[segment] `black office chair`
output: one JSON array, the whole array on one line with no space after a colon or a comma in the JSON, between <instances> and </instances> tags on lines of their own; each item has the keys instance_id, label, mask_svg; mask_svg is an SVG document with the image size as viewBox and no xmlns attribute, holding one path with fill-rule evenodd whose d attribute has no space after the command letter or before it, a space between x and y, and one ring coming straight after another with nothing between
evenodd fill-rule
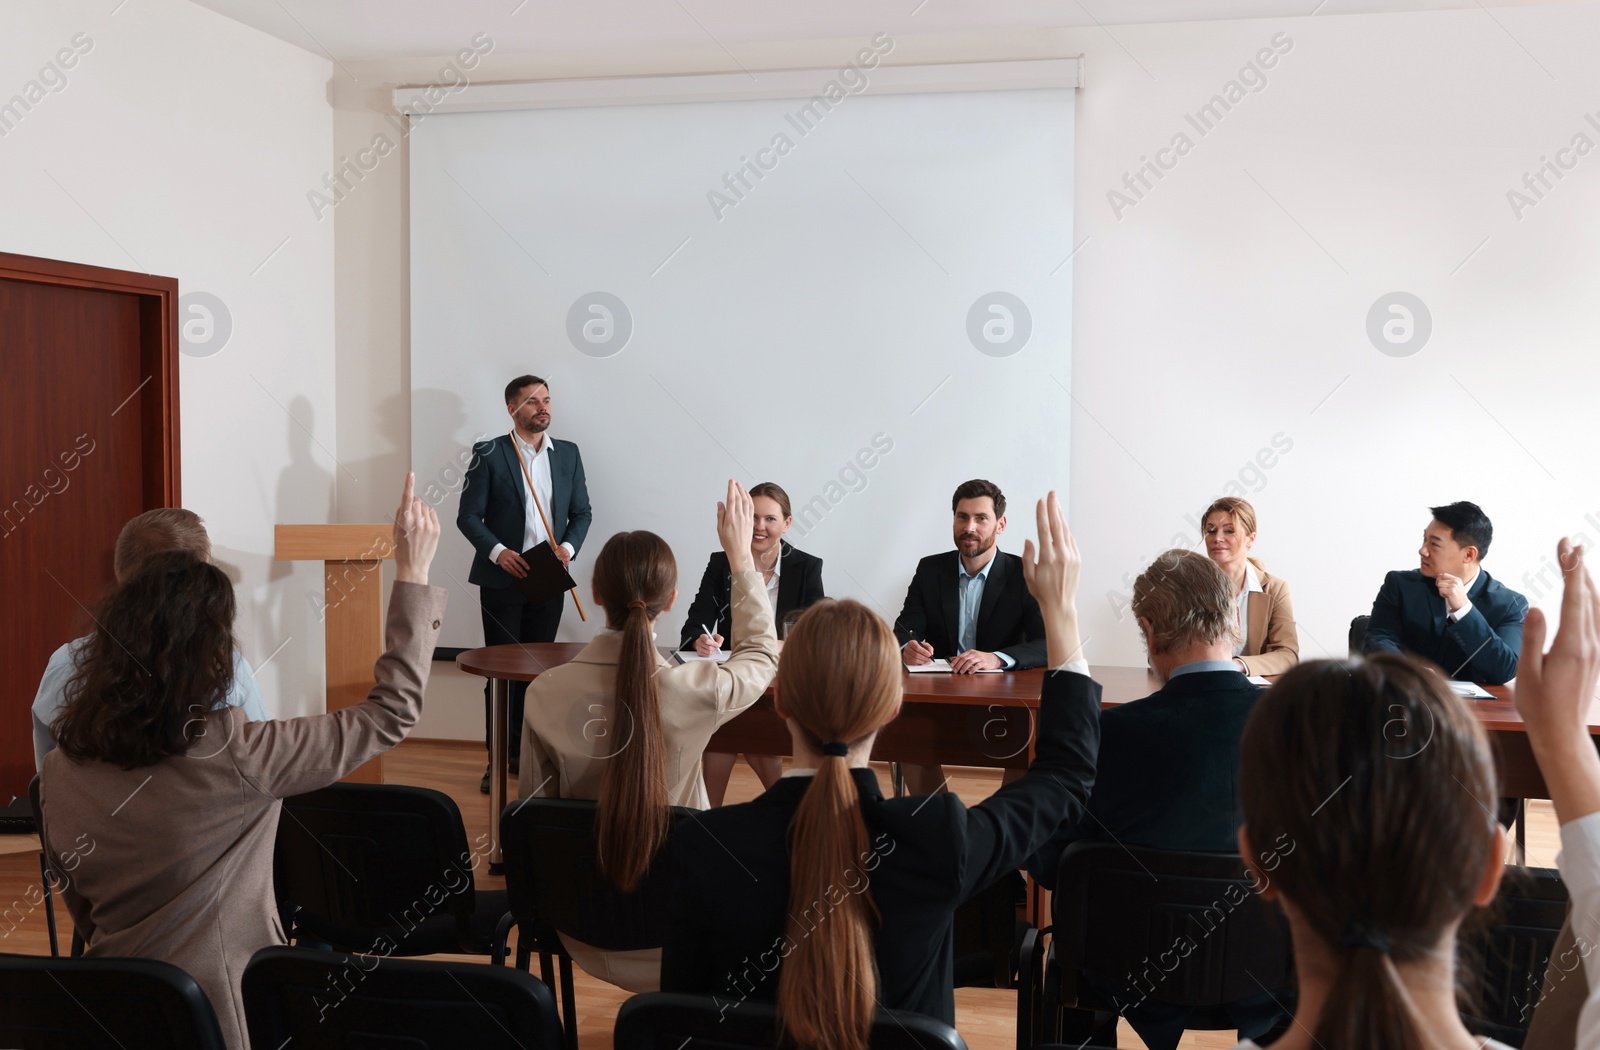
<instances>
[{"instance_id":1,"label":"black office chair","mask_svg":"<svg viewBox=\"0 0 1600 1050\"><path fill-rule=\"evenodd\" d=\"M453 799L439 791L412 786L340 784L283 800L274 859L275 891L289 937L318 941L342 951L379 955L411 956L441 953L491 954L510 924L505 891L477 891L472 873L482 857L469 850L461 814Z\"/></svg>"},{"instance_id":2,"label":"black office chair","mask_svg":"<svg viewBox=\"0 0 1600 1050\"><path fill-rule=\"evenodd\" d=\"M1352 619L1349 629L1348 638L1348 645L1350 656L1362 655L1362 647L1371 619L1371 615L1361 615Z\"/></svg>"},{"instance_id":3,"label":"black office chair","mask_svg":"<svg viewBox=\"0 0 1600 1050\"><path fill-rule=\"evenodd\" d=\"M576 1016L572 961L556 931L605 951L630 951L662 947L665 942L672 888L677 872L665 847L633 893L622 893L599 872L594 827L598 804L585 800L530 798L508 804L501 818L501 838L509 909L518 929L517 968L528 970L533 952L539 953L544 981L552 986L551 960L559 959L562 1013L571 1049L577 1047ZM694 816L692 810L674 807L672 821ZM503 957L504 938L497 945L497 958Z\"/></svg>"},{"instance_id":4,"label":"black office chair","mask_svg":"<svg viewBox=\"0 0 1600 1050\"><path fill-rule=\"evenodd\" d=\"M222 1035L210 1002L195 981L179 967L153 960L128 958L60 960L42 956L0 955L0 1046L52 1050L226 1050Z\"/></svg>"},{"instance_id":5,"label":"black office chair","mask_svg":"<svg viewBox=\"0 0 1600 1050\"><path fill-rule=\"evenodd\" d=\"M1461 952L1475 964L1466 968L1482 975L1476 1008L1463 1012L1463 1021L1471 1031L1515 1047L1522 1046L1533 1010L1544 991L1545 975L1552 951L1568 910L1568 893L1555 868L1510 868L1506 873L1488 921L1461 930ZM1581 980L1578 971L1563 978Z\"/></svg>"},{"instance_id":6,"label":"black office chair","mask_svg":"<svg viewBox=\"0 0 1600 1050\"><path fill-rule=\"evenodd\" d=\"M648 993L634 996L622 1005L616 1019L613 1041L614 1050L762 1050L778 1047L776 1009L769 1003L745 1001L733 1009L713 996ZM868 1043L873 1050L967 1050L963 1039L952 1027L915 1012L878 1010Z\"/></svg>"},{"instance_id":7,"label":"black office chair","mask_svg":"<svg viewBox=\"0 0 1600 1050\"><path fill-rule=\"evenodd\" d=\"M296 1050L348 1050L352 1048L403 1047L412 1050L470 1048L483 1050L560 1050L563 1041L550 988L531 976L505 967L482 964L396 959L285 947L268 947L255 953L243 974L242 989L251 1044L258 1048L292 1047Z\"/></svg>"},{"instance_id":8,"label":"black office chair","mask_svg":"<svg viewBox=\"0 0 1600 1050\"><path fill-rule=\"evenodd\" d=\"M1041 961L1039 937L1029 936L1022 971L1036 986L1019 998L1019 1045L1059 1039L1065 1010L1119 1013L1118 1002L1150 1001L1191 1008L1190 1029L1228 1029L1236 1027L1225 1005L1271 992L1287 1005L1290 1001L1292 952L1287 924L1254 893L1240 857L1234 854L1165 851L1082 840L1069 846L1061 858L1053 900L1053 940Z\"/></svg>"}]
</instances>

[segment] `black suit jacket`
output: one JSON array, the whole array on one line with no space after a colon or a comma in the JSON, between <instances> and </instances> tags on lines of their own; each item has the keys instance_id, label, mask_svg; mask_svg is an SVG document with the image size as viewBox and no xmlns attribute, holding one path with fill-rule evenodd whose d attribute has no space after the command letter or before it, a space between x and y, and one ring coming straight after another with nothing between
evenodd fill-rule
<instances>
[{"instance_id":1,"label":"black suit jacket","mask_svg":"<svg viewBox=\"0 0 1600 1050\"><path fill-rule=\"evenodd\" d=\"M731 627L731 571L726 552L718 551L711 555L682 630L680 649L689 650L705 625L724 635L723 650L730 649L733 641ZM825 597L821 574L822 560L797 549L784 540L780 540L780 564L778 597L774 620L775 625L781 624L787 614L800 610Z\"/></svg>"},{"instance_id":2,"label":"black suit jacket","mask_svg":"<svg viewBox=\"0 0 1600 1050\"><path fill-rule=\"evenodd\" d=\"M1046 647L1042 615L1035 599L1027 591L1020 557L997 550L984 585L976 632L976 648L981 651L1003 653L1015 660L1016 670L1044 666ZM921 559L913 576L901 614L894 627L901 646L913 638L933 646L937 659L958 655L958 577L960 570L960 552L955 550Z\"/></svg>"},{"instance_id":3,"label":"black suit jacket","mask_svg":"<svg viewBox=\"0 0 1600 1050\"><path fill-rule=\"evenodd\" d=\"M872 770L853 770L870 843L860 871L841 872L833 903L865 879L882 919L875 936L879 1002L886 1007L918 1011L953 1025L952 918L958 905L1015 868L1045 841L1063 817L1079 815L1093 784L1100 687L1082 674L1055 671L1046 676L1040 704L1036 758L1026 774L970 810L952 793L897 799L883 799ZM788 825L811 779L789 776L752 802L697 813L677 823L670 848L680 867L662 963L662 991L715 994L724 1002L775 998L789 906ZM821 902L816 919L824 921L829 904Z\"/></svg>"},{"instance_id":4,"label":"black suit jacket","mask_svg":"<svg viewBox=\"0 0 1600 1050\"><path fill-rule=\"evenodd\" d=\"M1500 685L1516 677L1522 638L1522 625L1529 605L1523 596L1493 579L1482 568L1467 593L1473 610L1457 622L1449 619L1446 603L1438 592L1436 582L1415 570L1389 572L1372 607L1371 618L1362 646L1363 653L1406 651L1436 662L1452 678Z\"/></svg>"},{"instance_id":5,"label":"black suit jacket","mask_svg":"<svg viewBox=\"0 0 1600 1050\"><path fill-rule=\"evenodd\" d=\"M1167 850L1237 852L1237 832L1242 820L1238 781L1240 739L1261 690L1236 669L1179 674L1150 696L1101 711L1096 780L1085 819L1066 823L1027 867L1046 885L1054 885L1060 853L1075 839L1107 840Z\"/></svg>"},{"instance_id":6,"label":"black suit jacket","mask_svg":"<svg viewBox=\"0 0 1600 1050\"><path fill-rule=\"evenodd\" d=\"M457 527L476 549L468 580L471 584L496 588L512 586L513 578L487 557L490 551L499 543L521 554L525 535L525 495L527 487L510 434L475 445L460 499ZM549 517L554 544L571 543L575 553L580 550L593 518L579 448L571 442L550 438L551 504L543 509Z\"/></svg>"}]
</instances>

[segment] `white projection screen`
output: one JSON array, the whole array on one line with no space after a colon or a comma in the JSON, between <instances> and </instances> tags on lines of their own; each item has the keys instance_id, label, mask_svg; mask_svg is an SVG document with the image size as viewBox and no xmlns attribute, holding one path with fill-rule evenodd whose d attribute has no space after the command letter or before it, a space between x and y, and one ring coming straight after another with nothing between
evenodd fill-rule
<instances>
[{"instance_id":1,"label":"white projection screen","mask_svg":"<svg viewBox=\"0 0 1600 1050\"><path fill-rule=\"evenodd\" d=\"M794 97L442 112L416 118L410 136L411 455L421 495L437 507L445 530L433 577L452 591L442 648L482 645L477 590L466 583L472 550L454 526L463 469L473 437L507 432L503 386L523 372L548 377L553 400L552 435L580 445L594 521L573 570L590 619L581 623L569 600L559 638L584 641L605 625L589 597L589 566L607 538L618 530L649 529L665 537L678 557L680 597L657 631L661 644L674 644L715 540L715 506L729 480L778 482L795 505L790 542L823 559L827 594L865 600L893 622L918 558L952 548L950 497L956 484L977 476L995 481L1011 501L1001 549L1017 552L1034 533L1033 502L1051 488L1068 491L1075 88L880 91L891 70L880 66L864 88L817 106L840 71L787 72L806 86Z\"/></svg>"}]
</instances>

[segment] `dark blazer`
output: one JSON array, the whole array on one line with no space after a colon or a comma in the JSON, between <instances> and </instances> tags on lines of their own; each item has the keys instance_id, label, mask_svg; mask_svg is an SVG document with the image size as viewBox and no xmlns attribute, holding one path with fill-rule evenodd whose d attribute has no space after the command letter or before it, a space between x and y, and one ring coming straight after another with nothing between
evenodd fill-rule
<instances>
[{"instance_id":1,"label":"dark blazer","mask_svg":"<svg viewBox=\"0 0 1600 1050\"><path fill-rule=\"evenodd\" d=\"M725 636L721 649L730 650L732 643L731 619L729 606L731 599L731 571L726 552L718 551L711 555L682 630L680 649L689 650L702 631L702 624ZM782 624L786 615L804 608L825 597L821 574L822 560L797 549L784 540L780 540L780 565L777 607L774 613L774 624Z\"/></svg>"},{"instance_id":2,"label":"dark blazer","mask_svg":"<svg viewBox=\"0 0 1600 1050\"><path fill-rule=\"evenodd\" d=\"M881 1006L918 1011L953 1025L952 917L959 904L1013 870L1045 840L1065 815L1076 818L1093 785L1100 686L1075 672L1050 672L1045 679L1040 703L1036 757L1025 775L970 810L952 793L885 800L872 770L853 770L870 845L859 871L841 872L833 905L865 878L882 919L874 936ZM670 847L680 868L662 960L662 991L717 994L722 1000L775 999L778 967L784 948L789 900L788 824L811 781L809 777L787 777L752 802L706 811L678 824ZM824 922L830 901L821 901L815 918Z\"/></svg>"},{"instance_id":3,"label":"dark blazer","mask_svg":"<svg viewBox=\"0 0 1600 1050\"><path fill-rule=\"evenodd\" d=\"M527 486L510 433L473 446L473 459L467 470L456 522L459 530L476 550L469 576L470 584L495 588L511 586L513 578L487 557L498 543L520 554L525 535L524 511ZM579 447L571 442L550 438L551 502L546 508L555 544L570 543L575 551L580 550L593 519Z\"/></svg>"},{"instance_id":4,"label":"dark blazer","mask_svg":"<svg viewBox=\"0 0 1600 1050\"><path fill-rule=\"evenodd\" d=\"M1240 739L1261 690L1236 669L1179 674L1151 696L1102 710L1096 778L1085 820L1065 823L1028 866L1045 885L1054 885L1060 853L1076 839L1106 840L1167 850L1237 852L1237 832L1242 820L1238 784Z\"/></svg>"},{"instance_id":5,"label":"dark blazer","mask_svg":"<svg viewBox=\"0 0 1600 1050\"><path fill-rule=\"evenodd\" d=\"M1473 609L1458 622L1449 620L1444 599L1439 595L1435 581L1417 570L1389 571L1374 603L1362 650L1365 654L1407 651L1437 663L1451 678L1500 685L1516 677L1522 638L1522 626L1528 607L1527 599L1498 582L1482 569L1467 593Z\"/></svg>"},{"instance_id":6,"label":"dark blazer","mask_svg":"<svg viewBox=\"0 0 1600 1050\"><path fill-rule=\"evenodd\" d=\"M1037 602L1027 590L1020 557L997 550L985 582L976 631L976 648L981 651L1003 653L1015 660L1016 669L1036 668L1045 664L1046 646L1043 620ZM959 623L958 590L960 551L954 550L921 559L917 567L901 613L894 626L900 645L914 638L933 646L937 658L948 658L959 654L957 635Z\"/></svg>"}]
</instances>

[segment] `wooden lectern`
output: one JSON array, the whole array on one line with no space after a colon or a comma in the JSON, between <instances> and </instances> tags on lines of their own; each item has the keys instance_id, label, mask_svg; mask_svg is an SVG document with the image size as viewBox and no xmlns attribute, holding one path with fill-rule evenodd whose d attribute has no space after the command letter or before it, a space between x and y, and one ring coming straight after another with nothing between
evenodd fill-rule
<instances>
[{"instance_id":1,"label":"wooden lectern","mask_svg":"<svg viewBox=\"0 0 1600 1050\"><path fill-rule=\"evenodd\" d=\"M325 567L324 602L320 612L325 626L326 710L331 712L363 702L375 684L374 665L383 652L383 626L381 562L393 558L393 523L374 524L338 524L276 525L275 530L275 560L321 560ZM345 778L346 782L383 783L381 755L363 764Z\"/></svg>"}]
</instances>

